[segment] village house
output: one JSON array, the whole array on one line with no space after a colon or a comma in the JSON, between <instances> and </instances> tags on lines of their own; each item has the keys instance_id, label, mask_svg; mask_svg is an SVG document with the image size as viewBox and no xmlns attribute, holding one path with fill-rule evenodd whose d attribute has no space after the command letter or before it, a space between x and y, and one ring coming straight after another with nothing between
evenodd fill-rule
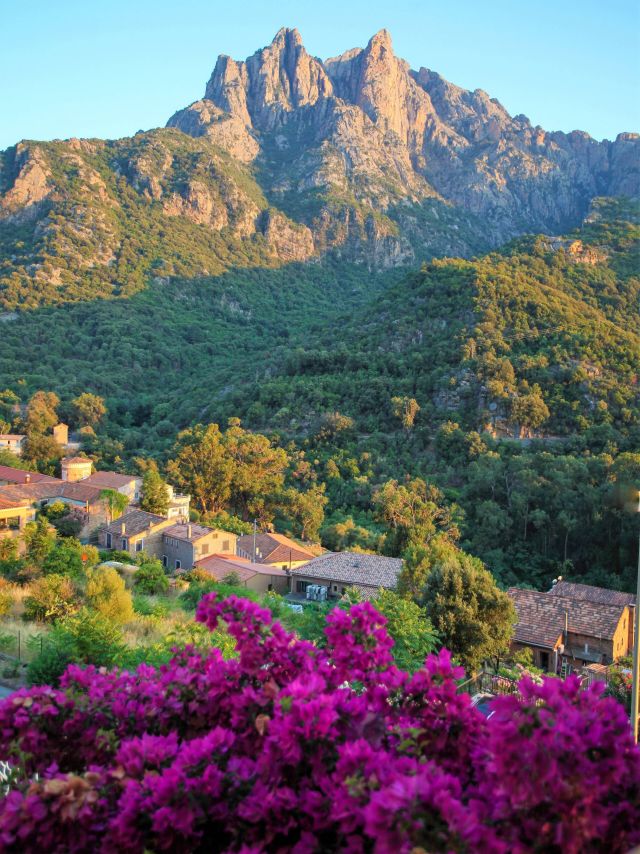
<instances>
[{"instance_id":1,"label":"village house","mask_svg":"<svg viewBox=\"0 0 640 854\"><path fill-rule=\"evenodd\" d=\"M197 525L184 521L177 522L173 519L150 513L137 509L133 509L99 531L99 544L104 548L128 552L133 557L142 552L161 561L164 567L171 570L187 570L193 568L199 559L214 554L225 554L231 557L235 556L236 536L228 532Z\"/></svg>"},{"instance_id":2,"label":"village house","mask_svg":"<svg viewBox=\"0 0 640 854\"><path fill-rule=\"evenodd\" d=\"M84 514L84 523L78 537L81 541L86 542L93 538L98 527L109 521L108 509L98 489L79 482L67 482L54 478L47 478L40 480L0 486L0 496L11 501L24 501L34 508L42 508L52 503L61 502L79 510Z\"/></svg>"},{"instance_id":3,"label":"village house","mask_svg":"<svg viewBox=\"0 0 640 854\"><path fill-rule=\"evenodd\" d=\"M98 488L102 490L114 490L126 496L129 500L129 504L138 503L141 495L142 478L138 476L122 474L114 472L104 471L97 471L82 480L84 483Z\"/></svg>"},{"instance_id":4,"label":"village house","mask_svg":"<svg viewBox=\"0 0 640 854\"><path fill-rule=\"evenodd\" d=\"M26 436L21 434L0 434L0 450L7 450L17 456L22 456L24 445L26 440Z\"/></svg>"},{"instance_id":5,"label":"village house","mask_svg":"<svg viewBox=\"0 0 640 854\"><path fill-rule=\"evenodd\" d=\"M555 595L580 601L590 602L597 605L614 606L623 609L628 607L630 611L630 618L627 622L629 631L627 645L630 651L634 645L634 610L636 603L636 595L599 587L560 580L552 588L549 592Z\"/></svg>"},{"instance_id":6,"label":"village house","mask_svg":"<svg viewBox=\"0 0 640 854\"><path fill-rule=\"evenodd\" d=\"M265 564L279 567L284 570L297 568L306 564L316 556L312 552L299 545L294 541L281 534L271 533L258 533L239 536L237 543L237 555L256 563Z\"/></svg>"},{"instance_id":7,"label":"village house","mask_svg":"<svg viewBox=\"0 0 640 854\"><path fill-rule=\"evenodd\" d=\"M35 483L46 481L55 481L58 479L36 472L26 471L8 466L4 466L0 465L0 486L16 484Z\"/></svg>"},{"instance_id":8,"label":"village house","mask_svg":"<svg viewBox=\"0 0 640 854\"><path fill-rule=\"evenodd\" d=\"M126 512L116 520L105 526L99 531L99 543L102 548L111 549L127 552L133 557L143 551L150 556L160 558L163 553L162 535L164 530L172 526L175 522L162 516L137 509Z\"/></svg>"},{"instance_id":9,"label":"village house","mask_svg":"<svg viewBox=\"0 0 640 854\"><path fill-rule=\"evenodd\" d=\"M283 569L262 564L252 563L246 559L231 555L215 554L198 560L195 565L196 569L204 571L215 581L224 582L233 579L233 583L258 593L266 593L272 591L284 595L289 591L289 573Z\"/></svg>"},{"instance_id":10,"label":"village house","mask_svg":"<svg viewBox=\"0 0 640 854\"><path fill-rule=\"evenodd\" d=\"M184 521L176 523L163 531L162 553L161 558L164 566L172 570L193 568L197 561L212 554L224 554L235 557L237 535L218 529L213 529Z\"/></svg>"},{"instance_id":11,"label":"village house","mask_svg":"<svg viewBox=\"0 0 640 854\"><path fill-rule=\"evenodd\" d=\"M592 663L608 664L629 653L630 649L632 610L629 604L618 604L577 597L570 589L565 588L566 595L556 591L542 592L512 588L508 592L515 606L517 617L512 645L513 649L531 648L533 652L535 665L546 671L559 672L563 663L572 669L577 669Z\"/></svg>"},{"instance_id":12,"label":"village house","mask_svg":"<svg viewBox=\"0 0 640 854\"><path fill-rule=\"evenodd\" d=\"M24 500L10 500L0 495L0 543L7 539L13 539L18 541L18 547L20 552L24 550L24 543L22 537L25 525L35 518L35 511L29 502Z\"/></svg>"},{"instance_id":13,"label":"village house","mask_svg":"<svg viewBox=\"0 0 640 854\"><path fill-rule=\"evenodd\" d=\"M381 588L395 590L403 564L402 559L376 555L351 552L325 553L313 559L302 567L293 570L291 574L292 585L291 592L305 597L310 584L327 588L327 598L332 599L340 598L351 587L355 587L367 599L374 598Z\"/></svg>"}]
</instances>

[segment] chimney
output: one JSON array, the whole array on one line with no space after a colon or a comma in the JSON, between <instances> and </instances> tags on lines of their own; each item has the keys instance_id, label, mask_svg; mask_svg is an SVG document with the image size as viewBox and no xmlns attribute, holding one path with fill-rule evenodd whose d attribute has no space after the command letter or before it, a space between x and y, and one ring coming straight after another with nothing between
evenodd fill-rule
<instances>
[{"instance_id":1,"label":"chimney","mask_svg":"<svg viewBox=\"0 0 640 854\"><path fill-rule=\"evenodd\" d=\"M126 524L127 523L123 522L121 524L121 534L124 535L126 531Z\"/></svg>"},{"instance_id":2,"label":"chimney","mask_svg":"<svg viewBox=\"0 0 640 854\"><path fill-rule=\"evenodd\" d=\"M25 477L25 483L30 483L31 477L29 473L27 473Z\"/></svg>"},{"instance_id":3,"label":"chimney","mask_svg":"<svg viewBox=\"0 0 640 854\"><path fill-rule=\"evenodd\" d=\"M192 525L189 523L187 526L187 538L190 539L191 539L192 535Z\"/></svg>"}]
</instances>

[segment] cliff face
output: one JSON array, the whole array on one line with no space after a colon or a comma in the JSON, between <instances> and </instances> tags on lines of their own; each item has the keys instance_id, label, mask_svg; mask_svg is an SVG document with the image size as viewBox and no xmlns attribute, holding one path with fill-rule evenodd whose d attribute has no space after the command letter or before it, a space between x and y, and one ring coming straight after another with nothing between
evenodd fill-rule
<instances>
[{"instance_id":1,"label":"cliff face","mask_svg":"<svg viewBox=\"0 0 640 854\"><path fill-rule=\"evenodd\" d=\"M394 54L390 36L382 29L365 46L324 61L308 55L297 30L281 29L271 44L242 62L219 56L202 98L174 115L167 127L118 141L84 140L22 142L0 155L0 305L9 308L136 291L150 274L195 276L214 274L238 265L270 265L310 259L327 253L377 269L418 262L436 256L471 256L525 232L561 233L580 223L595 196L640 195L640 136L623 133L614 141L596 142L583 132L548 133L521 115L513 117L485 92L462 90L426 68L413 70Z\"/></svg>"},{"instance_id":2,"label":"cliff face","mask_svg":"<svg viewBox=\"0 0 640 854\"><path fill-rule=\"evenodd\" d=\"M415 203L438 197L482 218L488 225L490 243L496 244L525 231L555 232L579 222L595 195L639 195L640 140L637 134L622 134L614 141L597 142L584 133L548 133L521 115L512 118L498 101L480 90L472 92L459 88L428 69L411 70L408 64L394 55L390 36L384 29L372 37L365 49L355 49L323 62L308 55L296 30L282 29L270 45L242 63L220 56L202 100L175 115L169 124L190 133L209 135L246 162L256 161L268 179L264 188L276 198L320 188L333 196L349 196L384 213L397 202Z\"/></svg>"}]
</instances>

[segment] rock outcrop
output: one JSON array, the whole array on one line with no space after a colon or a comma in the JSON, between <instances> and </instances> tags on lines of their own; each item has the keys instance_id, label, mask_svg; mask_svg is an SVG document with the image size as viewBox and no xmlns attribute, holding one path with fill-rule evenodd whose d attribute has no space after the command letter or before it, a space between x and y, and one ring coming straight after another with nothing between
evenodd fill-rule
<instances>
[{"instance_id":1,"label":"rock outcrop","mask_svg":"<svg viewBox=\"0 0 640 854\"><path fill-rule=\"evenodd\" d=\"M207 84L204 99L172 117L170 124L192 134L217 134L216 141L245 162L259 161L274 202L289 194L321 189L335 196L350 196L383 212L399 202L419 203L428 198L440 197L487 222L489 242L495 245L526 230L556 233L578 223L587 211L591 199L600 195L638 195L640 191L640 141L637 134L621 133L614 142L597 142L584 133L550 133L532 125L524 115L510 116L501 104L482 90L470 92L454 85L426 67L415 71L394 55L391 38L385 29L375 34L364 49L354 49L324 62L307 54L297 30L281 29L269 46L240 63L221 55ZM219 127L228 126L226 141ZM314 229L313 216L306 221Z\"/></svg>"}]
</instances>

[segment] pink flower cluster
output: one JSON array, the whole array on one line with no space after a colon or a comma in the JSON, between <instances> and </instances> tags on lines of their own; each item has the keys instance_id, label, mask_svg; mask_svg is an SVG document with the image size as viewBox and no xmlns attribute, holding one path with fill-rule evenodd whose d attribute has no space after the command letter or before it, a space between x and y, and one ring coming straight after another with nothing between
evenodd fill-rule
<instances>
[{"instance_id":1,"label":"pink flower cluster","mask_svg":"<svg viewBox=\"0 0 640 854\"><path fill-rule=\"evenodd\" d=\"M602 698L597 687L581 692L575 680L522 681L520 694L494 700L495 714L487 721L456 688L462 671L452 666L448 652L429 657L423 669L410 676L395 667L384 619L368 602L330 613L326 647L322 650L289 634L255 603L233 597L219 602L213 593L201 601L196 618L212 629L223 619L237 646L237 656L226 662L214 648L205 655L188 648L159 670L143 665L130 674L69 666L60 690L44 687L20 691L0 705L0 756L11 765L0 807L0 850L22 852L287 852L450 852L625 852L640 842L640 752L633 746L625 713L615 700Z\"/></svg>"}]
</instances>

